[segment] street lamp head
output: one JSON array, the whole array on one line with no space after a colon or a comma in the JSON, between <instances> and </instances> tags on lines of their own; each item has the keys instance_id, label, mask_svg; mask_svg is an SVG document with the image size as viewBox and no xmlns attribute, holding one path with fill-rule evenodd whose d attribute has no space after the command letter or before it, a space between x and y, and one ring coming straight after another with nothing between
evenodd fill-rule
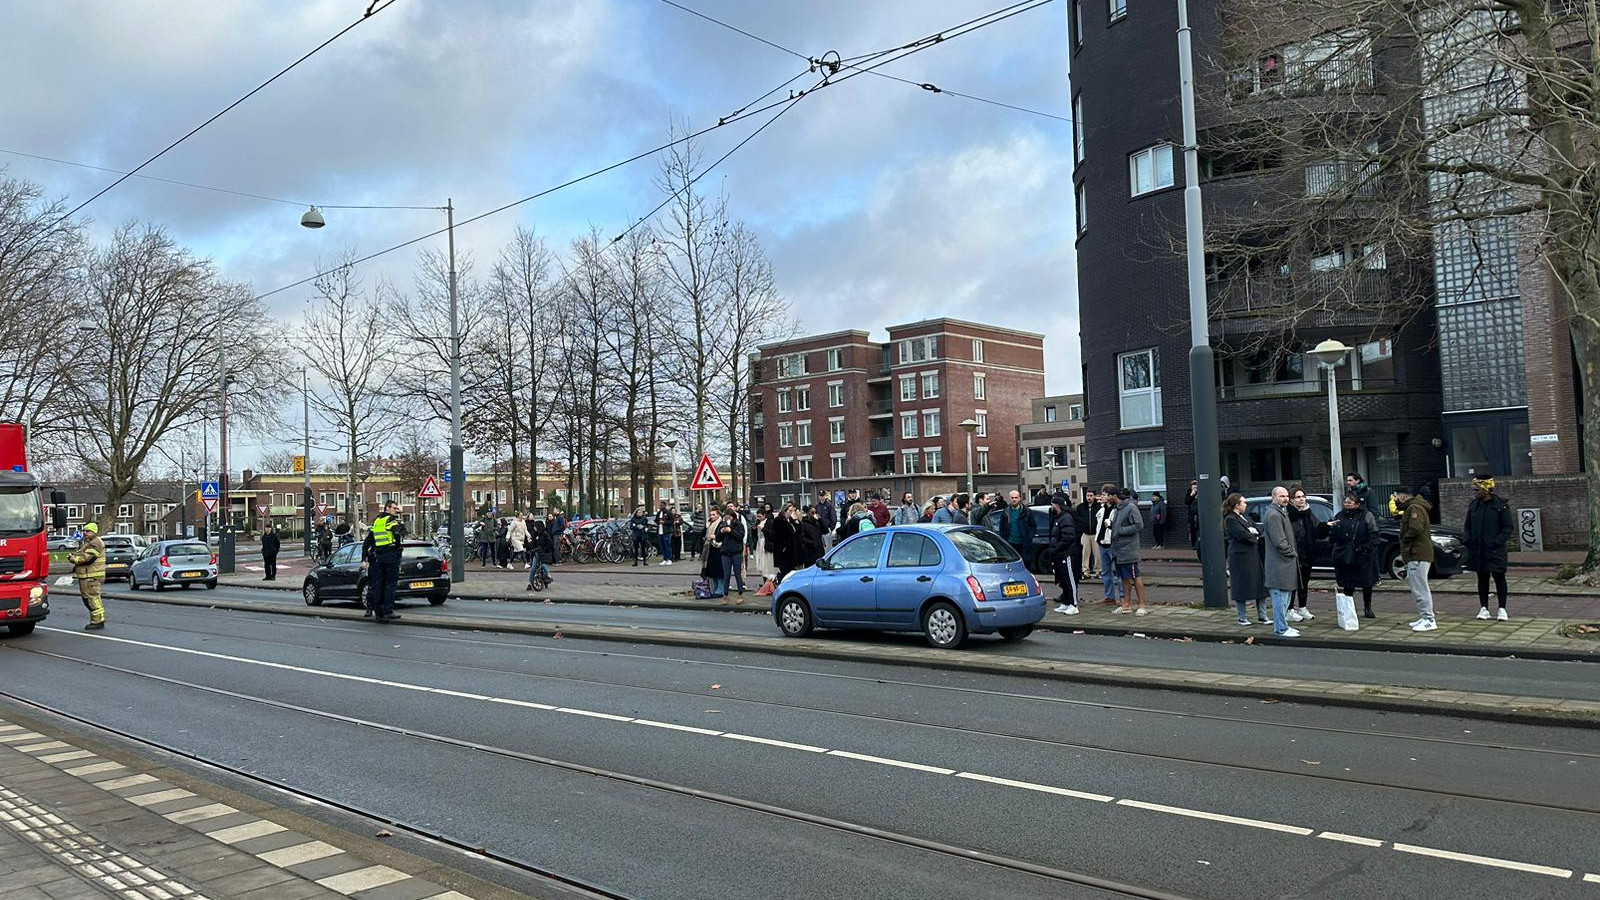
<instances>
[{"instance_id":1,"label":"street lamp head","mask_svg":"<svg viewBox=\"0 0 1600 900\"><path fill-rule=\"evenodd\" d=\"M1352 348L1335 339L1330 338L1321 342L1308 353L1320 364L1330 367L1339 366Z\"/></svg>"},{"instance_id":2,"label":"street lamp head","mask_svg":"<svg viewBox=\"0 0 1600 900\"><path fill-rule=\"evenodd\" d=\"M977 428L979 423L974 418L969 418L960 422L959 426L969 434L972 434Z\"/></svg>"},{"instance_id":3,"label":"street lamp head","mask_svg":"<svg viewBox=\"0 0 1600 900\"><path fill-rule=\"evenodd\" d=\"M319 229L325 226L326 223L323 215L315 206L311 206L302 216L300 223L303 227L314 229Z\"/></svg>"},{"instance_id":4,"label":"street lamp head","mask_svg":"<svg viewBox=\"0 0 1600 900\"><path fill-rule=\"evenodd\" d=\"M677 438L667 438L664 442L669 450L675 450L679 442Z\"/></svg>"}]
</instances>

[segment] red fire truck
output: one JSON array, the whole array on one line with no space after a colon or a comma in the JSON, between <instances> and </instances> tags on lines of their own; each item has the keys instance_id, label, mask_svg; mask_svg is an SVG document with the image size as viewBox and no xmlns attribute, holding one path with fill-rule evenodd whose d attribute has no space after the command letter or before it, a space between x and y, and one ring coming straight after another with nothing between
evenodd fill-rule
<instances>
[{"instance_id":1,"label":"red fire truck","mask_svg":"<svg viewBox=\"0 0 1600 900\"><path fill-rule=\"evenodd\" d=\"M24 425L0 422L0 625L6 626L13 635L29 634L49 613L48 594L49 557L47 547L46 514L39 481L29 468ZM50 498L56 505L66 499L56 491ZM57 519L65 520L64 511L57 506Z\"/></svg>"}]
</instances>

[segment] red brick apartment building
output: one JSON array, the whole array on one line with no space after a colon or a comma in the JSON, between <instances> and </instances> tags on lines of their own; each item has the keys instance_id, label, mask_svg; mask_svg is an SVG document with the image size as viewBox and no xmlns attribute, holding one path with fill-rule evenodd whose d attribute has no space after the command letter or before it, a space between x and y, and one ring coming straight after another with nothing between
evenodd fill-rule
<instances>
[{"instance_id":1,"label":"red brick apartment building","mask_svg":"<svg viewBox=\"0 0 1600 900\"><path fill-rule=\"evenodd\" d=\"M867 331L847 330L761 346L752 393L753 496L770 503L852 488L900 493L910 489L920 500L966 487L969 464L963 420L973 421L971 470L977 490L1000 490L1015 484L1017 470L1015 427L1031 420L1031 401L1044 393L1043 335L945 318L888 327L888 342L873 341Z\"/></svg>"}]
</instances>

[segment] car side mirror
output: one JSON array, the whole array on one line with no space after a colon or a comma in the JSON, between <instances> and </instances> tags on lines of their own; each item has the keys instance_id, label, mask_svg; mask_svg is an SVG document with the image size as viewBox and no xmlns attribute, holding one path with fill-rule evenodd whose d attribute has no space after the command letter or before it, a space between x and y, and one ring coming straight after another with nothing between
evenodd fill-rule
<instances>
[{"instance_id":1,"label":"car side mirror","mask_svg":"<svg viewBox=\"0 0 1600 900\"><path fill-rule=\"evenodd\" d=\"M824 570L831 570L833 566L826 557L817 560L816 564L817 568Z\"/></svg>"},{"instance_id":2,"label":"car side mirror","mask_svg":"<svg viewBox=\"0 0 1600 900\"><path fill-rule=\"evenodd\" d=\"M57 505L52 507L51 512L51 527L55 530L63 530L67 528L69 523L66 509L63 506Z\"/></svg>"}]
</instances>

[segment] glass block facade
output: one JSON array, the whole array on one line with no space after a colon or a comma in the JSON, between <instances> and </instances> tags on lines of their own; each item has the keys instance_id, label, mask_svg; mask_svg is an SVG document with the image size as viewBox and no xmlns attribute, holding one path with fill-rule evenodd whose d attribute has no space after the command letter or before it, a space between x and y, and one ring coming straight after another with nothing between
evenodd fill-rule
<instances>
[{"instance_id":1,"label":"glass block facade","mask_svg":"<svg viewBox=\"0 0 1600 900\"><path fill-rule=\"evenodd\" d=\"M1521 306L1515 296L1498 301L1443 304L1437 310L1440 341L1444 410L1449 412L1523 406L1527 404Z\"/></svg>"}]
</instances>

